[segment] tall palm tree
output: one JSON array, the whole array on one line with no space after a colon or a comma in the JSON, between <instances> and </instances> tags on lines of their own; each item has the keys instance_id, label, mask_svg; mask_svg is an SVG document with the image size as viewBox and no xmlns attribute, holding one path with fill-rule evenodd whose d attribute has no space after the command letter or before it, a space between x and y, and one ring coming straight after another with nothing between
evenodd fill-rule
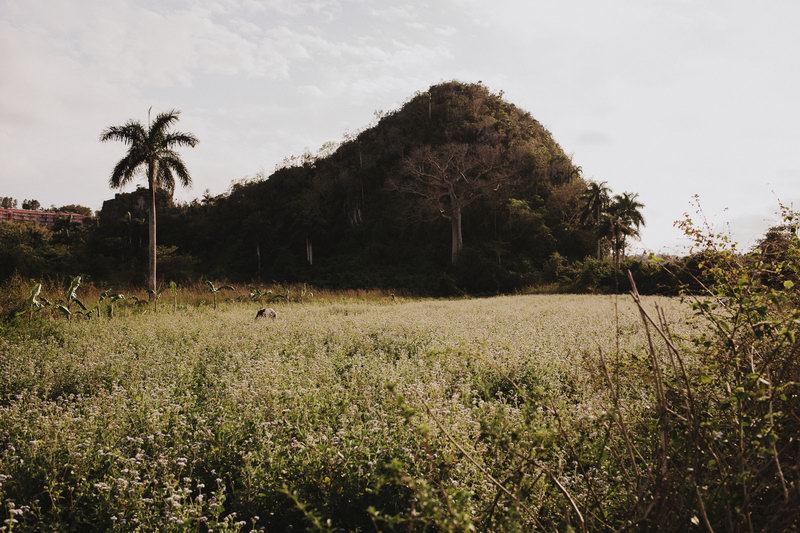
<instances>
[{"instance_id":1,"label":"tall palm tree","mask_svg":"<svg viewBox=\"0 0 800 533\"><path fill-rule=\"evenodd\" d=\"M171 194L174 190L177 179L180 184L187 187L191 185L191 177L182 159L175 149L184 146L195 147L199 141L193 134L177 131L171 131L171 127L179 120L180 111L172 110L157 115L146 127L136 120L130 120L121 126L112 126L103 131L100 137L101 142L120 141L129 146L126 156L117 163L112 172L109 182L112 188L122 188L135 178L142 175L146 176L150 197L149 220L149 247L147 288L157 293L156 278L156 193L159 187Z\"/></svg>"},{"instance_id":2,"label":"tall palm tree","mask_svg":"<svg viewBox=\"0 0 800 533\"><path fill-rule=\"evenodd\" d=\"M601 224L603 219L603 215L606 211L609 205L610 199L610 189L605 181L601 182L590 181L588 187L581 196L584 203L581 213L581 222L585 224L590 223L595 227L597 234L597 258L602 260L602 245Z\"/></svg>"},{"instance_id":3,"label":"tall palm tree","mask_svg":"<svg viewBox=\"0 0 800 533\"><path fill-rule=\"evenodd\" d=\"M602 232L611 239L615 266L619 267L620 260L624 258L628 237L639 237L640 227L645 225L645 220L641 211L645 205L638 201L638 194L625 192L619 195L615 195L608 207L606 216L602 226Z\"/></svg>"}]
</instances>

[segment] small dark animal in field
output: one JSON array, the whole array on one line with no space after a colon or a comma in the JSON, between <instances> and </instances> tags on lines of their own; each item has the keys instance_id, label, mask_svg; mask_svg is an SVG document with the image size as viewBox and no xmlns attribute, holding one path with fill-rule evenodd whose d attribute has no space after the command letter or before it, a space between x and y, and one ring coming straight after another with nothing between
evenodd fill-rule
<instances>
[{"instance_id":1,"label":"small dark animal in field","mask_svg":"<svg viewBox=\"0 0 800 533\"><path fill-rule=\"evenodd\" d=\"M268 318L277 319L277 313L274 309L270 308L261 308L257 313L255 319L264 318Z\"/></svg>"}]
</instances>

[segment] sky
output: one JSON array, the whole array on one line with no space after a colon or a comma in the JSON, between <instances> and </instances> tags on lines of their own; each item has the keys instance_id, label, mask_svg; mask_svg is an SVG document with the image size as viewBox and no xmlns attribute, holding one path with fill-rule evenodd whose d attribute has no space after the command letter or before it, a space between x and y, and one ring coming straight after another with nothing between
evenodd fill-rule
<instances>
[{"instance_id":1,"label":"sky","mask_svg":"<svg viewBox=\"0 0 800 533\"><path fill-rule=\"evenodd\" d=\"M38 199L44 206L78 203L97 209L115 193L106 184L111 170L124 153L123 145L97 142L103 128L132 119L147 121L147 110L181 109L180 129L196 133L202 143L183 153L195 185L175 195L182 200L226 191L231 181L273 170L285 157L313 150L373 123L376 111L395 109L416 92L445 80L480 81L527 111L544 124L590 179L607 181L614 191L637 191L646 207L640 249L679 254L686 246L673 222L689 211L695 194L711 224L748 246L775 220L779 202L800 203L800 1L589 0L435 0L406 2L381 0L0 0L0 196Z\"/></svg>"}]
</instances>

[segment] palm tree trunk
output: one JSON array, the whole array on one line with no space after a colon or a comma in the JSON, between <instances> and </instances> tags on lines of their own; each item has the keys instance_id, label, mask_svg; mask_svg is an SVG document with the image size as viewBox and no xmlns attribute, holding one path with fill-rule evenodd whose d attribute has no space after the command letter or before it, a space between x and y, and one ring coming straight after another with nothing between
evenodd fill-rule
<instances>
[{"instance_id":1,"label":"palm tree trunk","mask_svg":"<svg viewBox=\"0 0 800 533\"><path fill-rule=\"evenodd\" d=\"M150 196L149 225L148 267L147 287L155 293L157 290L157 277L156 266L157 262L156 247L156 189L157 185L156 178L158 171L158 161L156 160L150 163L148 170L148 181Z\"/></svg>"},{"instance_id":2,"label":"palm tree trunk","mask_svg":"<svg viewBox=\"0 0 800 533\"><path fill-rule=\"evenodd\" d=\"M601 240L599 229L597 232L597 259L602 261L602 253ZM601 219L601 207L599 201L597 204L596 226L599 228L600 223Z\"/></svg>"},{"instance_id":3,"label":"palm tree trunk","mask_svg":"<svg viewBox=\"0 0 800 533\"><path fill-rule=\"evenodd\" d=\"M452 246L451 253L451 260L452 264L455 264L463 248L462 223L461 210L459 207L455 207L451 217Z\"/></svg>"}]
</instances>

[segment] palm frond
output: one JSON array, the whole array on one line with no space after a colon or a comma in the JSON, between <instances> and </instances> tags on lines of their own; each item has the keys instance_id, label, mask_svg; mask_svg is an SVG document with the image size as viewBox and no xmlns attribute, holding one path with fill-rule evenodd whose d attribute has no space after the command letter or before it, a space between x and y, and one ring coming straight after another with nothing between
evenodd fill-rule
<instances>
[{"instance_id":1,"label":"palm frond","mask_svg":"<svg viewBox=\"0 0 800 533\"><path fill-rule=\"evenodd\" d=\"M187 132L174 131L164 135L162 142L164 147L168 149L184 146L194 147L199 143L199 139L192 134Z\"/></svg>"},{"instance_id":2,"label":"palm frond","mask_svg":"<svg viewBox=\"0 0 800 533\"><path fill-rule=\"evenodd\" d=\"M595 225L599 224L598 213L602 214L608 207L610 199L609 197L610 191L605 181L602 182L590 181L586 189L580 196L583 201L580 213L580 221L585 224L591 220Z\"/></svg>"},{"instance_id":3,"label":"palm frond","mask_svg":"<svg viewBox=\"0 0 800 533\"><path fill-rule=\"evenodd\" d=\"M168 168L178 179L181 185L187 187L191 186L192 182L192 179L185 164L176 152L169 150L167 150L160 160L161 165Z\"/></svg>"},{"instance_id":4,"label":"palm frond","mask_svg":"<svg viewBox=\"0 0 800 533\"><path fill-rule=\"evenodd\" d=\"M165 164L161 161L159 165L159 174L157 179L158 187L166 192L171 196L174 194L175 186L175 182L174 175L169 165Z\"/></svg>"},{"instance_id":5,"label":"palm frond","mask_svg":"<svg viewBox=\"0 0 800 533\"><path fill-rule=\"evenodd\" d=\"M150 125L147 137L151 143L155 143L156 140L163 139L166 135L166 130L173 124L178 121L181 112L175 108L166 112L159 113Z\"/></svg>"},{"instance_id":6,"label":"palm frond","mask_svg":"<svg viewBox=\"0 0 800 533\"><path fill-rule=\"evenodd\" d=\"M129 145L134 145L143 143L148 134L145 129L139 121L130 120L123 125L117 126L112 126L108 128L101 133L100 142L119 141Z\"/></svg>"},{"instance_id":7,"label":"palm frond","mask_svg":"<svg viewBox=\"0 0 800 533\"><path fill-rule=\"evenodd\" d=\"M142 170L142 165L145 163L144 158L138 156L130 151L128 155L117 163L113 170L109 180L109 185L113 188L119 188L123 187L132 181L135 176Z\"/></svg>"}]
</instances>

